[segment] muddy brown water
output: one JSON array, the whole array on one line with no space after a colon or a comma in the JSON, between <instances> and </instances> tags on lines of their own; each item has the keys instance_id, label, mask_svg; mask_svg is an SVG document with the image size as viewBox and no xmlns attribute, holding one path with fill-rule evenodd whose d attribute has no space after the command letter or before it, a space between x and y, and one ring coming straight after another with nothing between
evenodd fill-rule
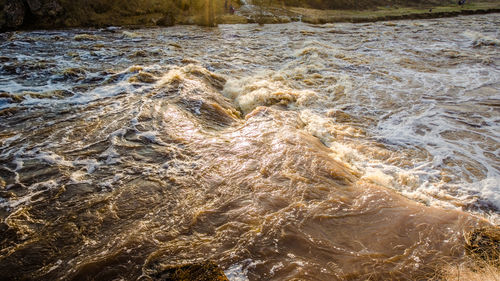
<instances>
[{"instance_id":1,"label":"muddy brown water","mask_svg":"<svg viewBox=\"0 0 500 281\"><path fill-rule=\"evenodd\" d=\"M366 24L310 25L299 23L258 27L254 25L223 25L218 28L180 27L140 30L115 29L20 32L2 35L0 43L0 186L0 275L7 280L140 280L166 266L212 259L224 269L230 280L421 280L430 277L441 266L460 262L464 257L463 234L477 226L497 223L499 203L499 109L500 93L499 14L446 19Z\"/></svg>"}]
</instances>

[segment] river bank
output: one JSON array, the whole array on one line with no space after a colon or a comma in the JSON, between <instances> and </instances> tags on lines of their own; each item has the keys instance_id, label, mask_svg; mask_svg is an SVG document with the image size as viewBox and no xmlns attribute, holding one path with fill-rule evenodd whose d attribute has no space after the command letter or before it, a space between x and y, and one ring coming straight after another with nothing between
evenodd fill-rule
<instances>
[{"instance_id":1,"label":"river bank","mask_svg":"<svg viewBox=\"0 0 500 281\"><path fill-rule=\"evenodd\" d=\"M419 8L408 7L394 8L379 8L375 10L359 11L351 10L347 11L329 10L317 10L301 8L293 8L290 10L302 15L302 21L315 24L319 23L350 22L354 23L361 22L370 22L394 20L417 19L427 19L452 17L465 15L496 13L500 12L500 8L498 3L476 3L461 7L457 5Z\"/></svg>"},{"instance_id":2,"label":"river bank","mask_svg":"<svg viewBox=\"0 0 500 281\"><path fill-rule=\"evenodd\" d=\"M450 17L465 15L496 13L500 12L500 7L498 1L468 3L463 6L455 4L436 6L429 4L422 4L418 6L400 6L395 5L362 9L352 9L324 10L305 7L296 7L273 3L266 5L253 5L238 1L230 5L235 8L235 12L229 11L227 3L223 5L221 0L214 2L212 23L207 23L207 15L203 4L188 4L181 1L179 5L172 2L153 2L145 5L143 0L132 1L127 4L118 6L103 1L88 5L77 2L72 3L61 0L29 0L23 1L19 0L11 1L0 0L0 31L49 29L91 27L97 28L111 26L119 26L133 28L161 26L189 25L237 24L256 23L267 24L295 22L299 21L315 24L342 22L369 22L410 19L424 19Z\"/></svg>"}]
</instances>

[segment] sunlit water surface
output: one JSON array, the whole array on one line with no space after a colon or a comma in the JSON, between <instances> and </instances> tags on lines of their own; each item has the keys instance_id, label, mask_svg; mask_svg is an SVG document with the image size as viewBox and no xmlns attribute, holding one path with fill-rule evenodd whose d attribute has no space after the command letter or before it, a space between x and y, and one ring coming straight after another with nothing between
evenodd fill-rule
<instances>
[{"instance_id":1,"label":"sunlit water surface","mask_svg":"<svg viewBox=\"0 0 500 281\"><path fill-rule=\"evenodd\" d=\"M0 232L0 274L6 278L95 280L136 279L168 266L210 259L218 263L232 280L282 280L294 278L311 280L411 278L424 278L443 263L458 262L463 255L462 232L487 222L498 223L500 204L500 14L445 19L359 24L310 25L299 23L276 25L222 25L213 29L189 26L138 30L125 29L41 31L0 34Z\"/></svg>"}]
</instances>

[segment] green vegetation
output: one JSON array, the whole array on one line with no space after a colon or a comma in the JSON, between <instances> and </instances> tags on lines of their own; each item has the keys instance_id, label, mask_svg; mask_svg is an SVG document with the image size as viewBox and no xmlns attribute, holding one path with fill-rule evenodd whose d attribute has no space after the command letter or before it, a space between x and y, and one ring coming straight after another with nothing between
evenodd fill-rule
<instances>
[{"instance_id":1,"label":"green vegetation","mask_svg":"<svg viewBox=\"0 0 500 281\"><path fill-rule=\"evenodd\" d=\"M25 13L20 13L16 10L7 11L4 7L5 0L0 0L0 29L36 28L34 29L65 27L95 27L115 25L120 26L168 26L176 24L189 24L214 25L216 21L216 15L224 15L224 3L220 0L75 0L9 0L15 2L17 7L22 6ZM35 13L29 3L31 1L41 3L43 10ZM17 19L8 25L4 19L7 14ZM57 12L49 7L61 7ZM22 26L16 23L22 21Z\"/></svg>"},{"instance_id":2,"label":"green vegetation","mask_svg":"<svg viewBox=\"0 0 500 281\"><path fill-rule=\"evenodd\" d=\"M5 13L3 12L6 0L0 0L0 29L1 31L1 27L5 25L6 21L5 17Z\"/></svg>"},{"instance_id":3,"label":"green vegetation","mask_svg":"<svg viewBox=\"0 0 500 281\"><path fill-rule=\"evenodd\" d=\"M133 25L149 26L156 25L172 25L176 23L175 20L176 15L183 16L187 16L187 1L138 0L95 0L85 1L61 0L61 4L64 8L67 16L64 20L64 26L95 26L118 25L124 25L128 26ZM203 6L195 6L196 9L201 9Z\"/></svg>"},{"instance_id":4,"label":"green vegetation","mask_svg":"<svg viewBox=\"0 0 500 281\"><path fill-rule=\"evenodd\" d=\"M7 18L7 0L0 0L0 30L13 29L46 29L64 27L97 27L114 25L119 26L169 26L177 24L193 24L213 26L219 23L245 23L249 22L270 23L278 23L294 21L301 19L306 22L313 23L320 23L346 21L355 22L402 19L409 18L426 18L452 16L460 14L492 12L500 12L499 0L491 1L485 0L478 2L469 0L464 7L459 6L456 1L442 0L419 0L415 1L401 0L293 0L248 0L259 8L249 13L231 14L228 8L230 4L238 10L240 6L240 0L75 0L8 0L24 7L26 12L12 11ZM42 9L35 12L30 11L30 2L41 3Z\"/></svg>"},{"instance_id":5,"label":"green vegetation","mask_svg":"<svg viewBox=\"0 0 500 281\"><path fill-rule=\"evenodd\" d=\"M96 26L117 25L134 26L132 25L149 26L168 26L176 24L193 24L213 26L217 22L242 22L241 18L231 16L224 11L224 4L223 0L92 0L86 1L60 0L61 4L64 8L67 16L64 22L63 26ZM238 3L233 1L232 5L239 7Z\"/></svg>"},{"instance_id":6,"label":"green vegetation","mask_svg":"<svg viewBox=\"0 0 500 281\"><path fill-rule=\"evenodd\" d=\"M412 1L402 0L335 0L331 1L317 0L284 0L287 6L306 7L318 9L333 9L337 10L350 9L368 9L381 6L411 6L434 5L447 5L451 4L456 3L456 1L444 0L416 0Z\"/></svg>"},{"instance_id":7,"label":"green vegetation","mask_svg":"<svg viewBox=\"0 0 500 281\"><path fill-rule=\"evenodd\" d=\"M377 7L367 10L323 10L307 8L301 8L295 7L288 9L291 11L302 16L303 22L316 23L339 22L367 22L385 20L410 19L427 18L432 18L454 16L461 14L468 14L481 13L495 11L500 12L499 2L476 2L466 4L462 7L455 3L454 4L437 6L427 5L406 7L390 6Z\"/></svg>"}]
</instances>

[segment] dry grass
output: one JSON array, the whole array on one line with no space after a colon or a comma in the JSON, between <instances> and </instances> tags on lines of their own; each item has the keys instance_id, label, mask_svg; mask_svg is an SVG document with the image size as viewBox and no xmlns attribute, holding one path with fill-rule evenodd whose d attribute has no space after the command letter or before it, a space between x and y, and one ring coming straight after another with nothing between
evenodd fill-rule
<instances>
[{"instance_id":1,"label":"dry grass","mask_svg":"<svg viewBox=\"0 0 500 281\"><path fill-rule=\"evenodd\" d=\"M434 280L458 281L500 281L500 228L498 227L493 226L476 229L465 235L465 247L467 255L466 261L458 265L448 265L442 268L437 274Z\"/></svg>"},{"instance_id":2,"label":"dry grass","mask_svg":"<svg viewBox=\"0 0 500 281\"><path fill-rule=\"evenodd\" d=\"M472 265L474 266L460 265L455 267L451 266L445 267L441 275L441 280L452 281L500 281L500 269L496 267L487 264L483 266Z\"/></svg>"},{"instance_id":3,"label":"dry grass","mask_svg":"<svg viewBox=\"0 0 500 281\"><path fill-rule=\"evenodd\" d=\"M500 267L500 227L491 226L489 227L484 227L476 229L466 234L465 237L466 244L465 247L468 255L473 258L480 261L484 261L497 267Z\"/></svg>"}]
</instances>

